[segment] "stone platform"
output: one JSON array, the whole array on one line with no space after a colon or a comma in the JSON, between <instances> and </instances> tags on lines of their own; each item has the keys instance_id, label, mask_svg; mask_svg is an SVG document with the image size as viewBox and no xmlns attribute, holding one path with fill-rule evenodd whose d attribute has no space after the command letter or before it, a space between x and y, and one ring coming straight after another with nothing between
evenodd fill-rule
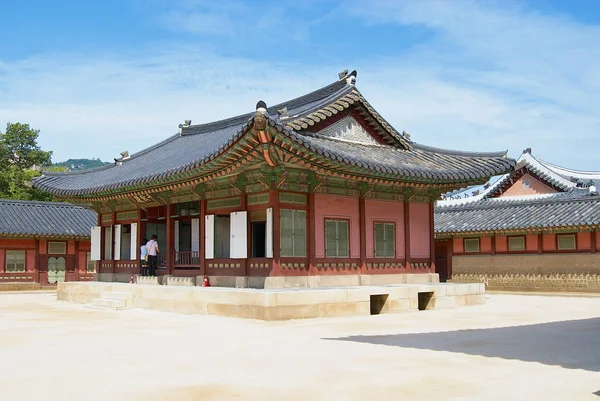
<instances>
[{"instance_id":1,"label":"stone platform","mask_svg":"<svg viewBox=\"0 0 600 401\"><path fill-rule=\"evenodd\" d=\"M285 320L289 319L396 313L404 311L432 309L441 309L485 303L485 285L480 283L468 284L446 283L375 285L361 286L302 288L263 289L161 285L96 282L67 282L58 284L57 300L89 304L95 299L121 299L128 298L128 305L132 307L192 314L214 315L265 320Z\"/></svg>"}]
</instances>

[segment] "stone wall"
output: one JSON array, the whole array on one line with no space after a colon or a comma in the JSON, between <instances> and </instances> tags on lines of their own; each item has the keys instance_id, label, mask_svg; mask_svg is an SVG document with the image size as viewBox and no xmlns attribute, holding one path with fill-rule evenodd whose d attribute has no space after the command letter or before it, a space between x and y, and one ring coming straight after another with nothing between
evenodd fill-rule
<instances>
[{"instance_id":1,"label":"stone wall","mask_svg":"<svg viewBox=\"0 0 600 401\"><path fill-rule=\"evenodd\" d=\"M596 292L600 292L600 253L558 253L554 254L489 255L454 256L452 282L462 283L473 282L485 283L487 290L530 291Z\"/></svg>"}]
</instances>

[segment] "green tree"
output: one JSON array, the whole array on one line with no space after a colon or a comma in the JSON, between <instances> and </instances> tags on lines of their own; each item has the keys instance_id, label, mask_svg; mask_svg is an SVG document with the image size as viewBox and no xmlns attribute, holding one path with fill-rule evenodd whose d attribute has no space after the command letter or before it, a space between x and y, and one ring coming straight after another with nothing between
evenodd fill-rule
<instances>
[{"instance_id":1,"label":"green tree","mask_svg":"<svg viewBox=\"0 0 600 401\"><path fill-rule=\"evenodd\" d=\"M32 179L40 174L42 168L48 168L51 164L52 151L43 151L37 143L39 131L30 128L29 124L14 123L7 123L5 133L0 132L0 197L11 199L34 200L53 200L51 195L31 188L28 184Z\"/></svg>"}]
</instances>

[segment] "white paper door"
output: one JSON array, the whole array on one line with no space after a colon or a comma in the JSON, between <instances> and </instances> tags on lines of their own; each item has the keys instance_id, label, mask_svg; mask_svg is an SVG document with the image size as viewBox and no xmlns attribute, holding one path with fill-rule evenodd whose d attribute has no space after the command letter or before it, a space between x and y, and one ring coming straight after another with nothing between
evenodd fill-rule
<instances>
[{"instance_id":1,"label":"white paper door","mask_svg":"<svg viewBox=\"0 0 600 401\"><path fill-rule=\"evenodd\" d=\"M121 260L121 245L122 225L118 224L114 226L115 233L114 238L114 260Z\"/></svg>"},{"instance_id":2,"label":"white paper door","mask_svg":"<svg viewBox=\"0 0 600 401\"><path fill-rule=\"evenodd\" d=\"M273 209L269 207L266 211L266 258L273 258Z\"/></svg>"},{"instance_id":3,"label":"white paper door","mask_svg":"<svg viewBox=\"0 0 600 401\"><path fill-rule=\"evenodd\" d=\"M196 218L191 220L191 249L194 253L194 251L199 251L200 247L200 223L198 218Z\"/></svg>"},{"instance_id":4,"label":"white paper door","mask_svg":"<svg viewBox=\"0 0 600 401\"><path fill-rule=\"evenodd\" d=\"M91 232L91 260L96 261L101 259L101 227L97 226L98 227L92 227Z\"/></svg>"},{"instance_id":5,"label":"white paper door","mask_svg":"<svg viewBox=\"0 0 600 401\"><path fill-rule=\"evenodd\" d=\"M206 215L205 218L205 223L204 227L205 231L205 259L214 259L214 247L215 215Z\"/></svg>"},{"instance_id":6,"label":"white paper door","mask_svg":"<svg viewBox=\"0 0 600 401\"><path fill-rule=\"evenodd\" d=\"M241 212L234 212L230 214L230 257L240 259L247 257L247 214L246 210Z\"/></svg>"},{"instance_id":7,"label":"white paper door","mask_svg":"<svg viewBox=\"0 0 600 401\"><path fill-rule=\"evenodd\" d=\"M175 252L179 252L180 244L179 222L178 220L177 220L175 221L174 222L174 246Z\"/></svg>"},{"instance_id":8,"label":"white paper door","mask_svg":"<svg viewBox=\"0 0 600 401\"><path fill-rule=\"evenodd\" d=\"M131 224L130 237L130 259L132 260L136 260L137 258L138 249L137 234L137 223L133 223Z\"/></svg>"}]
</instances>

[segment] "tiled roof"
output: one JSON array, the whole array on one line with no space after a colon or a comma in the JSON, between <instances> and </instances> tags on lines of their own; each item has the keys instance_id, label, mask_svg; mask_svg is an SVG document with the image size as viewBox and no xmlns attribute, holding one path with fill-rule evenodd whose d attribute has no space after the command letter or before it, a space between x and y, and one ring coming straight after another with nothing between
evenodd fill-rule
<instances>
[{"instance_id":1,"label":"tiled roof","mask_svg":"<svg viewBox=\"0 0 600 401\"><path fill-rule=\"evenodd\" d=\"M464 153L432 148L412 143L407 135L400 134L379 115L365 100L347 77L311 93L267 109L267 115L270 125L295 142L331 159L362 167L372 171L381 171L397 175L402 179L421 181L435 179L453 182L478 179L484 180L491 176L505 173L514 166L514 160L507 158L505 152L495 153ZM96 169L65 173L46 173L33 181L34 187L62 196L73 196L92 195L105 191L131 187L148 183L196 168L217 157L247 132L252 125L254 112L229 119L212 123L182 127L180 132L162 142L122 160L121 165L110 165ZM317 123L356 105L385 140L386 145L373 146L326 138L310 132ZM279 111L286 108L288 113Z\"/></svg>"},{"instance_id":2,"label":"tiled roof","mask_svg":"<svg viewBox=\"0 0 600 401\"><path fill-rule=\"evenodd\" d=\"M53 238L89 238L91 234L91 228L97 224L97 215L94 211L68 203L8 200L0 200L0 236L40 237Z\"/></svg>"},{"instance_id":3,"label":"tiled roof","mask_svg":"<svg viewBox=\"0 0 600 401\"><path fill-rule=\"evenodd\" d=\"M583 226L600 226L600 196L589 192L587 189L576 189L568 192L562 192L540 196L489 198L466 204L439 206L440 202L436 205L434 218L436 234L450 234L529 229L564 228Z\"/></svg>"}]
</instances>

